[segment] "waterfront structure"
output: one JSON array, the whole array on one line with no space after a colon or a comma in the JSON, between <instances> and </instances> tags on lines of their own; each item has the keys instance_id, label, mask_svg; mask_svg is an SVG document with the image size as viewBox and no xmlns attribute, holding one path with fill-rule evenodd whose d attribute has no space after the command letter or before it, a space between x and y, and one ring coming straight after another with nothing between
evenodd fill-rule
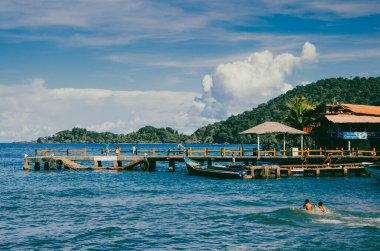
<instances>
[{"instance_id":1,"label":"waterfront structure","mask_svg":"<svg viewBox=\"0 0 380 251\"><path fill-rule=\"evenodd\" d=\"M286 134L295 135L301 135L301 144L300 149L303 150L303 135L307 134L307 132L302 131L277 122L272 122L268 121L241 132L239 133L242 134L253 134L257 135L257 145L260 146L260 135L273 134L282 134L283 136L283 148L282 152L284 156L286 152ZM260 156L260 152L259 151L258 156ZM257 150L260 151L260 149Z\"/></svg>"},{"instance_id":2,"label":"waterfront structure","mask_svg":"<svg viewBox=\"0 0 380 251\"><path fill-rule=\"evenodd\" d=\"M343 148L352 151L356 149L366 149L370 150L374 148L380 148L380 106L355 105L353 104L339 104L337 105L325 105L324 111L321 115L316 126L313 129L312 133L315 139L316 147L326 147L330 149L338 148L339 149Z\"/></svg>"}]
</instances>

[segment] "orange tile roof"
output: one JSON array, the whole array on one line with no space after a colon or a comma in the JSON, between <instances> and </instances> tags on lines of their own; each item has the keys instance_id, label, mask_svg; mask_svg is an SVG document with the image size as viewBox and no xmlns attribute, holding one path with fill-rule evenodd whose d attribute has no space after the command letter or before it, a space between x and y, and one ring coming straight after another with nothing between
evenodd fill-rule
<instances>
[{"instance_id":1,"label":"orange tile roof","mask_svg":"<svg viewBox=\"0 0 380 251\"><path fill-rule=\"evenodd\" d=\"M380 117L372 116L368 116L350 115L341 114L337 115L325 115L326 118L330 121L334 123L380 123Z\"/></svg>"},{"instance_id":2,"label":"orange tile roof","mask_svg":"<svg viewBox=\"0 0 380 251\"><path fill-rule=\"evenodd\" d=\"M345 104L341 104L341 107L349 110L356 114L367 115L369 115L380 116L380 106L373 106L363 105Z\"/></svg>"}]
</instances>

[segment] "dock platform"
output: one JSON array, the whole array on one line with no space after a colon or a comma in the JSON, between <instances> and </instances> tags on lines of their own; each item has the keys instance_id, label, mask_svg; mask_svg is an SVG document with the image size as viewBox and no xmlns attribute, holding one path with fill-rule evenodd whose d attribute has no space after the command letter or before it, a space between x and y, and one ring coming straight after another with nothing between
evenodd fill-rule
<instances>
[{"instance_id":1,"label":"dock platform","mask_svg":"<svg viewBox=\"0 0 380 251\"><path fill-rule=\"evenodd\" d=\"M333 158L332 164L323 164L324 156L308 156L307 161L301 156L295 156L291 157L285 156L263 156L259 158L255 156L239 156L235 158L235 163L243 163L245 168L249 174L246 179L265 178L275 178L297 176L311 177L330 176L337 176L344 177L354 175L358 176L367 174L361 162L371 162L378 161L378 157L369 156L357 157L346 156L345 158ZM98 156L37 156L24 158L24 170L59 170L64 169L87 170L129 170L156 171L157 162L164 162L168 163L168 171L175 171L176 162L184 162L184 155L164 156L108 156L100 155ZM193 156L190 158L210 164L215 163L226 163L232 164L232 158L229 156ZM108 165L104 164L108 161Z\"/></svg>"}]
</instances>

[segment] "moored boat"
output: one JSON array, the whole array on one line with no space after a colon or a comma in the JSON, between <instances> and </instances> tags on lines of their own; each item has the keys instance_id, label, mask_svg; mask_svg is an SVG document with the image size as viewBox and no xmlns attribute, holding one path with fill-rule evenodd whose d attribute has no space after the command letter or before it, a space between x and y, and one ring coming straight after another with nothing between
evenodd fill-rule
<instances>
[{"instance_id":1,"label":"moored boat","mask_svg":"<svg viewBox=\"0 0 380 251\"><path fill-rule=\"evenodd\" d=\"M375 178L380 181L380 163L375 163L363 162L363 164L367 172L369 173Z\"/></svg>"},{"instance_id":2,"label":"moored boat","mask_svg":"<svg viewBox=\"0 0 380 251\"><path fill-rule=\"evenodd\" d=\"M199 162L186 157L184 157L184 160L186 164L189 175L207 176L210 177L226 179L243 179L246 174L246 170L241 166L233 166L213 165L209 165L203 164Z\"/></svg>"}]
</instances>

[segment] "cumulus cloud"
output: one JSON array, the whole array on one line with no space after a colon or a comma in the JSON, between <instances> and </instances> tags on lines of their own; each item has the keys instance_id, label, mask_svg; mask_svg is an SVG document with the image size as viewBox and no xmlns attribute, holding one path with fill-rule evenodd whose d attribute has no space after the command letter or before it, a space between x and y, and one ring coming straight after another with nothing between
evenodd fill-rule
<instances>
[{"instance_id":1,"label":"cumulus cloud","mask_svg":"<svg viewBox=\"0 0 380 251\"><path fill-rule=\"evenodd\" d=\"M202 108L201 115L207 118L223 119L231 115L253 108L253 107L293 88L292 85L286 82L286 78L291 74L295 67L300 67L303 63L310 62L316 62L318 58L316 47L308 41L303 46L302 51L300 56L296 56L289 53L285 53L275 56L270 51L256 52L250 55L247 59L230 63L218 65L212 75L206 75L203 79L203 93L194 100L198 103L198 108Z\"/></svg>"},{"instance_id":2,"label":"cumulus cloud","mask_svg":"<svg viewBox=\"0 0 380 251\"><path fill-rule=\"evenodd\" d=\"M151 91L115 91L103 89L58 88L54 89L46 88L44 79L35 79L29 83L21 85L0 85L0 142L35 139L39 137L53 134L61 130L70 129L77 126L97 131L109 131L117 133L129 133L147 125L159 127L172 127L182 132L191 132L196 128L187 113L194 103L193 99L199 93L189 92Z\"/></svg>"}]
</instances>

